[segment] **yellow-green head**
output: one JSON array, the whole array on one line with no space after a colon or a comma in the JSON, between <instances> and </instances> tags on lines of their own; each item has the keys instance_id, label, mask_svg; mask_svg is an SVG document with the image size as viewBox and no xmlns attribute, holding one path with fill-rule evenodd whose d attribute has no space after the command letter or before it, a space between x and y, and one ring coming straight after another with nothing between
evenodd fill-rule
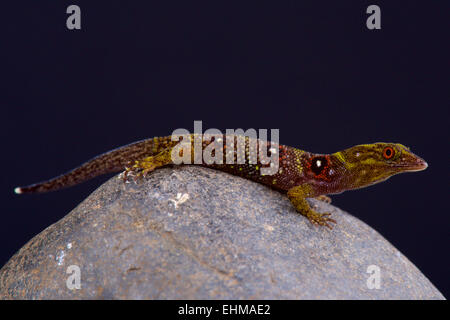
<instances>
[{"instance_id":1,"label":"yellow-green head","mask_svg":"<svg viewBox=\"0 0 450 320\"><path fill-rule=\"evenodd\" d=\"M339 162L342 171L340 183L347 189L353 189L360 188L381 182L396 174L407 172L420 171L426 169L428 165L423 159L411 152L409 148L399 143L375 143L355 146L330 155Z\"/></svg>"}]
</instances>

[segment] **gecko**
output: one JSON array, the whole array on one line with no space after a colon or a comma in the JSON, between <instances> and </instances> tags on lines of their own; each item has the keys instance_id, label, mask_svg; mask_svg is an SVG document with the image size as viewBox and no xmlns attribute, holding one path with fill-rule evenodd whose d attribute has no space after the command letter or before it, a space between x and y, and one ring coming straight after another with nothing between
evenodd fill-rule
<instances>
[{"instance_id":1,"label":"gecko","mask_svg":"<svg viewBox=\"0 0 450 320\"><path fill-rule=\"evenodd\" d=\"M358 145L330 154L322 154L314 153L260 139L240 136L195 134L190 134L173 140L172 136L150 138L135 142L104 153L86 162L73 170L49 180L23 187L15 187L16 194L48 192L75 185L100 175L122 171L124 180L128 179L130 175L136 179L141 178L158 168L174 164L173 157L174 152L182 157L184 149L178 147L184 141L188 145L192 162L199 153L194 147L194 141L200 138L201 153L212 143L221 143L223 163L207 163L201 160L197 164L251 180L263 184L286 194L296 211L303 215L313 224L332 228L336 221L330 217L330 213L319 213L308 203L307 198L315 198L330 203L331 199L327 195L336 194L369 186L386 180L392 176L401 173L425 170L429 166L423 159L411 152L410 148L398 143L386 143L382 142ZM249 150L250 143L254 143L269 155L277 154L278 158L278 170L273 174L262 174L262 168L269 167L259 159L250 161ZM230 156L234 160L232 164L225 162L226 156Z\"/></svg>"}]
</instances>

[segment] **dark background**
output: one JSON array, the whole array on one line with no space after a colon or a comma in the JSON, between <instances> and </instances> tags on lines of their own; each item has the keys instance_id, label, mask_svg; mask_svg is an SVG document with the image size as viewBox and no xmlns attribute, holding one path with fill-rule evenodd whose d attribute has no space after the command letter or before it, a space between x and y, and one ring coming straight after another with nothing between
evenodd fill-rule
<instances>
[{"instance_id":1,"label":"dark background","mask_svg":"<svg viewBox=\"0 0 450 320\"><path fill-rule=\"evenodd\" d=\"M315 152L330 153L356 144L382 141L404 143L430 164L425 172L397 176L382 184L332 197L334 204L358 217L378 231L403 253L449 298L450 293L448 249L449 239L449 209L444 204L448 196L449 52L449 1L250 1L191 1L150 4L146 1L17 1L1 4L1 40L0 51L1 71L0 104L2 112L0 259L0 267L26 242L49 225L59 220L108 178L102 177L72 188L50 194L17 196L13 192L14 187L43 180L64 172L105 151L143 138L169 134L178 127L193 130L193 120L203 120L203 128L280 128L280 143ZM82 29L71 31L66 28L66 9L71 3L81 6ZM377 3L381 8L382 30L366 29L366 7Z\"/></svg>"}]
</instances>

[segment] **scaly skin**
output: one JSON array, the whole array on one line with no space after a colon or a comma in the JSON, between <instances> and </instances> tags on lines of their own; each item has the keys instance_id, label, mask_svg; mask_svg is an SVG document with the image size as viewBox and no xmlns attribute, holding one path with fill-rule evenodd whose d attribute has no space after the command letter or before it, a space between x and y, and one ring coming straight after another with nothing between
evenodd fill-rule
<instances>
[{"instance_id":1,"label":"scaly skin","mask_svg":"<svg viewBox=\"0 0 450 320\"><path fill-rule=\"evenodd\" d=\"M305 198L315 198L328 202L332 201L326 195L364 187L381 182L396 174L427 169L427 163L403 145L394 143L379 143L359 145L331 154L315 154L294 148L256 139L256 145L267 151L267 155L278 154L279 168L277 172L271 175L261 174L261 168L267 168L269 164L262 164L258 156L256 164L250 161L249 148L253 139L234 136L189 135L183 142L187 148L181 149L182 144L177 141L172 141L171 136L142 140L105 153L89 161L67 173L47 181L24 187L15 188L16 193L36 193L56 190L77 184L102 174L125 170L124 179L130 173L139 178L160 167L172 164L172 152L182 156L184 152L190 152L190 161L194 164L195 157L200 153L195 151L194 141L199 138L202 153L209 146L208 152L217 142L222 152L222 164L209 164L201 160L197 164L226 172L252 180L286 193L293 206L313 223L331 228L331 223L337 223L326 213L319 213L310 207ZM227 159L234 159L234 164L227 164ZM220 154L213 153L220 159ZM239 158L242 164L236 163Z\"/></svg>"}]
</instances>

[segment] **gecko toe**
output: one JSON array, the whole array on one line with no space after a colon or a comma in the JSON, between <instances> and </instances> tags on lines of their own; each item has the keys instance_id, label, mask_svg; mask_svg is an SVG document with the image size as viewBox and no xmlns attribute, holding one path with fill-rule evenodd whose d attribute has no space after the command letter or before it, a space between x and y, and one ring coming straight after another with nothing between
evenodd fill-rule
<instances>
[{"instance_id":1,"label":"gecko toe","mask_svg":"<svg viewBox=\"0 0 450 320\"><path fill-rule=\"evenodd\" d=\"M333 225L331 223L337 224L336 220L333 219L328 216L331 216L331 213L320 213L314 212L309 215L308 218L310 222L316 225L324 226L330 229L330 230L333 229Z\"/></svg>"}]
</instances>

